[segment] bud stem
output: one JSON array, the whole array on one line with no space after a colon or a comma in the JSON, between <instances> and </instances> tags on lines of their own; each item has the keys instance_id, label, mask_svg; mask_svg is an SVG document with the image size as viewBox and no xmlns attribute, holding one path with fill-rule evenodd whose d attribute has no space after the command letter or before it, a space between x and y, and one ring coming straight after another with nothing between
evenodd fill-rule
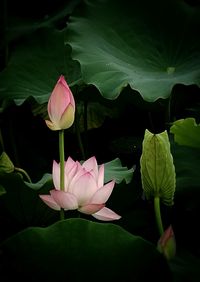
<instances>
[{"instance_id":1,"label":"bud stem","mask_svg":"<svg viewBox=\"0 0 200 282\"><path fill-rule=\"evenodd\" d=\"M156 220L157 225L160 236L164 233L164 229L163 227L161 215L160 208L160 197L156 196L154 198L154 209Z\"/></svg>"},{"instance_id":2,"label":"bud stem","mask_svg":"<svg viewBox=\"0 0 200 282\"><path fill-rule=\"evenodd\" d=\"M65 176L64 170L65 162L64 145L64 130L59 130L59 149L60 165L60 190L63 191L64 191L65 183L64 175ZM64 220L64 211L61 207L60 216L61 221L63 218Z\"/></svg>"},{"instance_id":3,"label":"bud stem","mask_svg":"<svg viewBox=\"0 0 200 282\"><path fill-rule=\"evenodd\" d=\"M26 177L29 183L32 183L31 179L27 172L23 169L22 168L14 167L14 170L21 173L22 174Z\"/></svg>"}]
</instances>

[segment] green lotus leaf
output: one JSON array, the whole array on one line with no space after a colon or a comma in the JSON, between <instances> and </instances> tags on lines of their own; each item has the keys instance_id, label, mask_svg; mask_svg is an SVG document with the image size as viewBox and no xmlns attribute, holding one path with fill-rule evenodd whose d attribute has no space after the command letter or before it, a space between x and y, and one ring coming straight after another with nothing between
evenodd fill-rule
<instances>
[{"instance_id":1,"label":"green lotus leaf","mask_svg":"<svg viewBox=\"0 0 200 282\"><path fill-rule=\"evenodd\" d=\"M184 119L180 119L174 122L170 129L170 132L174 134L174 139L179 145L183 145L198 148L200 148L200 125L196 123L196 122L194 118L186 118Z\"/></svg>"},{"instance_id":2,"label":"green lotus leaf","mask_svg":"<svg viewBox=\"0 0 200 282\"><path fill-rule=\"evenodd\" d=\"M111 99L115 99L127 85L140 93L144 100L153 102L159 98L168 98L174 85L177 84L195 84L200 85L200 42L199 38L200 22L200 10L198 6L190 6L183 1L176 0L162 1L157 0L149 1L144 0L126 1L107 0L103 1L95 0L97 1L87 1L79 9L75 9L70 18L67 30L67 37L66 42L70 44L72 48L72 58L80 62L83 79L85 83L95 85L102 95L106 98Z\"/></svg>"},{"instance_id":3,"label":"green lotus leaf","mask_svg":"<svg viewBox=\"0 0 200 282\"><path fill-rule=\"evenodd\" d=\"M111 180L115 180L116 182L117 183L121 183L124 179L127 184L131 182L135 168L136 167L133 167L129 169L126 167L122 166L121 162L119 158L117 158L109 162L105 163L105 182L107 182Z\"/></svg>"},{"instance_id":4,"label":"green lotus leaf","mask_svg":"<svg viewBox=\"0 0 200 282\"><path fill-rule=\"evenodd\" d=\"M54 13L49 14L44 17L41 19L38 18L38 14L33 16L36 16L36 20L30 17L28 17L29 15L24 16L26 17L14 17L12 14L12 17L8 17L7 21L6 38L7 43L10 44L9 43L19 39L26 35L29 35L35 31L42 28L51 27L55 26L60 20L61 22L63 18L72 13L72 12L75 7L80 1L81 0L72 0L74 1L69 1L59 10L54 11ZM3 40L0 43L0 48L2 48L5 43Z\"/></svg>"},{"instance_id":5,"label":"green lotus leaf","mask_svg":"<svg viewBox=\"0 0 200 282\"><path fill-rule=\"evenodd\" d=\"M173 205L174 194L175 190L176 182L175 165L174 167L173 158L170 149L170 144L167 131L157 134L152 133L146 129L142 147L142 154L140 159L141 177L142 181L142 185L145 195L148 199L152 197L158 197L167 205Z\"/></svg>"},{"instance_id":6,"label":"green lotus leaf","mask_svg":"<svg viewBox=\"0 0 200 282\"><path fill-rule=\"evenodd\" d=\"M61 74L65 75L66 80L70 86L77 80L79 79L79 67L77 63L72 61L70 55L71 52L69 46L64 46L64 32L54 30L51 28L43 28L38 30L30 36L24 37L12 52L8 65L0 74L0 96L1 100L13 100L17 105L21 105L25 100L31 97L35 99L40 104L47 102L52 91L58 79Z\"/></svg>"},{"instance_id":7,"label":"green lotus leaf","mask_svg":"<svg viewBox=\"0 0 200 282\"><path fill-rule=\"evenodd\" d=\"M117 225L93 222L83 219L68 219L56 223L46 228L31 227L11 237L0 245L3 266L2 268L1 277L13 277L13 273L17 277L24 281L30 276L32 281L37 281L42 279L50 281L70 281L77 282L81 280L94 281L111 281L130 281L130 277L134 277L132 281L139 282L146 281L150 279L154 281L171 281L171 275L168 264L164 258L156 249L154 245L138 236L133 235Z\"/></svg>"}]
</instances>

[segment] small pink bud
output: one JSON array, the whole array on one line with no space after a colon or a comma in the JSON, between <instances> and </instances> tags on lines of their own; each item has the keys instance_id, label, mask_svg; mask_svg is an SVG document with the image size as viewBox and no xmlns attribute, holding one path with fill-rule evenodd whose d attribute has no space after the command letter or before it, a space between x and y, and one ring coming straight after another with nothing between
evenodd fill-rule
<instances>
[{"instance_id":1,"label":"small pink bud","mask_svg":"<svg viewBox=\"0 0 200 282\"><path fill-rule=\"evenodd\" d=\"M176 243L174 234L171 224L165 231L158 241L157 248L166 258L168 260L172 259L175 256L176 252Z\"/></svg>"},{"instance_id":2,"label":"small pink bud","mask_svg":"<svg viewBox=\"0 0 200 282\"><path fill-rule=\"evenodd\" d=\"M46 123L48 127L52 130L60 130L70 128L74 121L75 109L75 103L73 95L63 75L61 75L55 86L51 95L48 102L48 111L49 119L51 120L45 120Z\"/></svg>"}]
</instances>

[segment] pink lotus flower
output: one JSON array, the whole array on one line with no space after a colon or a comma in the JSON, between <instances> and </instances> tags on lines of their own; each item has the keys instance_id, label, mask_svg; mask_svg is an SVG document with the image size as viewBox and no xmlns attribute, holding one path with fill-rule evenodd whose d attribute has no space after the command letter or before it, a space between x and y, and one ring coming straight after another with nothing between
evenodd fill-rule
<instances>
[{"instance_id":1,"label":"pink lotus flower","mask_svg":"<svg viewBox=\"0 0 200 282\"><path fill-rule=\"evenodd\" d=\"M82 165L77 161L75 162L70 156L65 163L65 180L64 191L60 190L60 168L59 164L55 160L53 163L53 171L52 173L55 189L51 190L49 195L40 195L40 198L51 208L59 211L62 207L65 210L77 210L85 214L90 214L97 219L107 221L120 219L122 217L117 214L111 210L104 206L106 202L110 196L114 187L115 183L114 181L110 181L110 182L104 185L104 165L98 166L97 162L95 157L92 157L85 161Z\"/></svg>"},{"instance_id":2,"label":"pink lotus flower","mask_svg":"<svg viewBox=\"0 0 200 282\"><path fill-rule=\"evenodd\" d=\"M46 123L48 127L52 130L60 130L69 128L73 123L74 122L75 108L75 103L73 95L63 75L61 75L56 85L55 86L48 102L48 111L49 119L51 120L45 120Z\"/></svg>"}]
</instances>

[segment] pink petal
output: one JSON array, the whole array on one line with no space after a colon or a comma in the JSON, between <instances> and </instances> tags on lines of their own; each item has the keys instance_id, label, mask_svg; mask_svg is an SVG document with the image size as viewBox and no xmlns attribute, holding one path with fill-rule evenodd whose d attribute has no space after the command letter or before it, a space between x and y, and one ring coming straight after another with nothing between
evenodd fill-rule
<instances>
[{"instance_id":1,"label":"pink petal","mask_svg":"<svg viewBox=\"0 0 200 282\"><path fill-rule=\"evenodd\" d=\"M104 164L100 165L98 173L98 177L97 181L98 185L99 188L103 186L104 184Z\"/></svg>"},{"instance_id":2,"label":"pink petal","mask_svg":"<svg viewBox=\"0 0 200 282\"><path fill-rule=\"evenodd\" d=\"M108 221L117 220L121 218L122 217L111 210L105 207L103 208L99 211L91 215L94 217L99 220Z\"/></svg>"},{"instance_id":3,"label":"pink petal","mask_svg":"<svg viewBox=\"0 0 200 282\"><path fill-rule=\"evenodd\" d=\"M60 120L59 125L61 129L66 129L72 126L73 122L74 122L75 114L75 109L73 108L71 104L69 104L62 115L61 119Z\"/></svg>"},{"instance_id":4,"label":"pink petal","mask_svg":"<svg viewBox=\"0 0 200 282\"><path fill-rule=\"evenodd\" d=\"M60 207L50 195L39 195L39 196L45 204L46 204L51 208L55 210L60 210Z\"/></svg>"},{"instance_id":5,"label":"pink petal","mask_svg":"<svg viewBox=\"0 0 200 282\"><path fill-rule=\"evenodd\" d=\"M52 174L54 186L57 190L60 190L60 166L54 159L53 164Z\"/></svg>"},{"instance_id":6,"label":"pink petal","mask_svg":"<svg viewBox=\"0 0 200 282\"><path fill-rule=\"evenodd\" d=\"M74 166L68 174L67 173L65 174L67 179L68 179L68 186L73 185L73 183L75 183L80 176L86 172L82 172L79 170L79 166L76 162ZM70 192L70 187L68 187L68 192Z\"/></svg>"},{"instance_id":7,"label":"pink petal","mask_svg":"<svg viewBox=\"0 0 200 282\"><path fill-rule=\"evenodd\" d=\"M50 129L54 131L59 130L60 130L60 129L59 125L58 125L54 123L49 120L45 120L46 124L49 128Z\"/></svg>"},{"instance_id":8,"label":"pink petal","mask_svg":"<svg viewBox=\"0 0 200 282\"><path fill-rule=\"evenodd\" d=\"M93 170L96 177L97 179L98 173L98 165L95 157L94 156L90 158L83 163L82 166L83 167L89 172L92 170Z\"/></svg>"},{"instance_id":9,"label":"pink petal","mask_svg":"<svg viewBox=\"0 0 200 282\"><path fill-rule=\"evenodd\" d=\"M74 184L73 182L73 186L70 188L70 192L74 194L77 198L78 200L79 206L83 206L89 203L91 198L93 195L97 190L97 185L93 176L88 172L83 175L82 174ZM72 186L72 183L71 184Z\"/></svg>"},{"instance_id":10,"label":"pink petal","mask_svg":"<svg viewBox=\"0 0 200 282\"><path fill-rule=\"evenodd\" d=\"M79 179L82 176L88 172L84 169L86 168L82 168L81 164L77 161L76 162L76 172L75 170L74 175L75 176L71 177L69 185L68 192L73 193L73 188L75 184Z\"/></svg>"},{"instance_id":11,"label":"pink petal","mask_svg":"<svg viewBox=\"0 0 200 282\"><path fill-rule=\"evenodd\" d=\"M68 174L69 174L72 169L76 166L76 162L70 157L68 157L67 161L65 163L65 173Z\"/></svg>"},{"instance_id":12,"label":"pink petal","mask_svg":"<svg viewBox=\"0 0 200 282\"><path fill-rule=\"evenodd\" d=\"M95 213L100 210L106 205L102 204L89 204L84 206L83 206L77 210L79 210L79 211L85 214L91 214Z\"/></svg>"},{"instance_id":13,"label":"pink petal","mask_svg":"<svg viewBox=\"0 0 200 282\"><path fill-rule=\"evenodd\" d=\"M68 157L67 161L65 163L65 192L70 192L69 190L69 186L72 180L76 174L78 169L77 163L70 157Z\"/></svg>"},{"instance_id":14,"label":"pink petal","mask_svg":"<svg viewBox=\"0 0 200 282\"><path fill-rule=\"evenodd\" d=\"M50 193L53 198L58 205L62 208L66 210L74 210L78 208L78 204L77 199L73 194L67 193L63 191L53 189L55 190L51 190Z\"/></svg>"},{"instance_id":15,"label":"pink petal","mask_svg":"<svg viewBox=\"0 0 200 282\"><path fill-rule=\"evenodd\" d=\"M115 183L115 181L112 181L106 184L101 188L97 190L93 197L91 198L90 202L93 203L99 204L103 203L107 203L106 202L110 196L113 190Z\"/></svg>"}]
</instances>

